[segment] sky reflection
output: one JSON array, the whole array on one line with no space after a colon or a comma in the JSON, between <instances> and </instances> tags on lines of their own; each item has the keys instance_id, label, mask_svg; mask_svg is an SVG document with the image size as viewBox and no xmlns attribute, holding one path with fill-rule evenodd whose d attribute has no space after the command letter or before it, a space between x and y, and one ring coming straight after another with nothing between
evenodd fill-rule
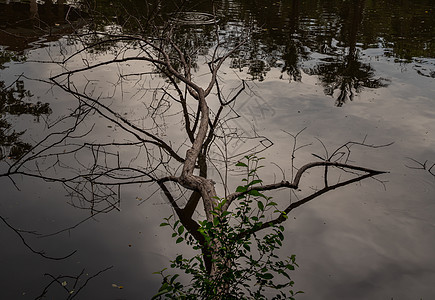
<instances>
[{"instance_id":1,"label":"sky reflection","mask_svg":"<svg viewBox=\"0 0 435 300\"><path fill-rule=\"evenodd\" d=\"M282 255L296 254L300 268L293 274L296 289L306 292L299 299L431 299L435 293L435 263L433 256L435 245L435 178L423 170L410 169L411 160L435 162L435 87L432 74L435 69L434 58L418 58L418 46L408 52L387 40L398 38L395 33L383 32L384 39L373 39L368 34L366 40L345 45L329 36L329 29L313 37L308 45L303 45L301 37L309 33L315 24L331 20L332 13L314 17L315 11L297 5L280 9L280 16L288 9L290 21L280 27L280 19L267 18L254 9L243 11L251 18L256 16L263 27L255 32L262 37L248 46L252 53L244 53L223 67L225 86L230 89L237 87L241 78L247 80L250 90L241 95L236 107L241 116L230 123L253 137L253 130L268 137L275 145L264 152L266 167L263 176L270 181L281 180L281 172L273 163L282 167L288 177L291 172L289 158L291 139L284 131L295 133L306 128L298 140L299 144L313 144L297 153L298 165L313 159L312 153L323 154L323 148L318 138L331 150L351 140L362 141L366 136L369 143L378 144L395 143L387 148L355 150L352 155L359 164L390 171L381 177L386 183L369 180L331 193L294 211L286 225L286 239ZM161 279L152 273L168 265L168 259L188 250L175 245L168 232L157 225L172 213L159 193L139 205L150 193L150 188L143 186L123 188L121 210L98 216L79 227L51 238L29 237L30 244L52 255L64 255L77 248L78 253L66 261L50 262L32 254L9 228L0 225L0 232L5 242L0 251L1 274L4 299L34 299L51 280L44 273L77 275L84 268L91 275L109 266L115 267L94 279L83 292L82 299L126 299L149 298L154 293ZM19 228L49 233L75 224L90 214L67 205L69 198L66 191L55 184L24 178L17 178L18 191L8 178L1 177L0 184L3 193L0 210L2 216ZM6 69L0 71L1 79L8 84L23 72L30 78L46 78L61 71L59 65L34 62L63 56L63 41L26 52L28 63L5 62ZM363 77L379 81L378 87L363 83L351 102L337 106L337 93L325 93L326 84L331 84L324 76L332 76L337 83L347 75L318 66L328 66L337 71L336 64L346 64L346 52L358 68L368 70ZM146 94L125 93L125 100L114 86L117 69L107 68L93 72L95 92L106 92L105 96L114 95L113 106L139 118ZM40 100L50 105L53 120L76 105L73 97L42 82L24 79L25 87L34 95L30 102ZM16 130L28 129L22 138L32 143L41 138L43 124L22 116L13 119ZM90 118L88 126L96 122L97 126L89 138L126 139L117 129L96 118ZM370 33L370 18L383 12L377 10L374 15L366 13L359 26ZM174 143L182 144L184 140L179 137L180 126L165 136ZM197 81L202 82L206 70L200 55L197 62ZM234 7L229 18L235 18L246 1L230 1ZM282 201L294 201L294 197L283 191L273 197ZM304 187L308 190L318 184L313 175L305 181ZM102 55L89 54L86 58L99 60L112 55L108 51ZM327 50L322 42L314 42L322 36L329 42ZM432 25L419 23L415 27L430 30ZM290 36L295 38L287 46L281 43ZM128 156L137 155L136 151L128 149L124 152ZM420 44L425 35L417 35L415 42ZM238 28L241 23L233 22L227 27ZM432 22L423 10L424 22ZM264 59L257 58L265 53L273 53ZM366 12L375 9L366 2ZM408 31L395 27L396 32L403 33ZM84 64L80 56L74 64ZM130 72L144 69L132 66ZM328 23L331 29L337 29L336 24ZM405 14L401 7L396 13ZM122 285L122 290L111 284ZM281 32L274 36L268 32ZM56 296L64 292L55 290ZM184 31L180 36L189 37ZM154 83L161 81L157 76Z\"/></svg>"}]
</instances>

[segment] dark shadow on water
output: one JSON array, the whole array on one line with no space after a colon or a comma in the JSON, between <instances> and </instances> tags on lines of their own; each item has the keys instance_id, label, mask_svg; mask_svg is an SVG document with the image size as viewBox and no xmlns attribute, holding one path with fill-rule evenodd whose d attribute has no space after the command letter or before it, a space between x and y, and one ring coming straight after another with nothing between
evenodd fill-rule
<instances>
[{"instance_id":1,"label":"dark shadow on water","mask_svg":"<svg viewBox=\"0 0 435 300\"><path fill-rule=\"evenodd\" d=\"M29 48L34 48L32 43L41 39L45 41L51 41L56 40L65 35L74 32L74 27L82 26L84 22L77 22L86 17L85 13L72 6L66 5L65 0L60 0L55 3L48 0L41 4L35 0L29 2L18 2L0 3L0 45L5 47L11 51L22 51Z\"/></svg>"}]
</instances>

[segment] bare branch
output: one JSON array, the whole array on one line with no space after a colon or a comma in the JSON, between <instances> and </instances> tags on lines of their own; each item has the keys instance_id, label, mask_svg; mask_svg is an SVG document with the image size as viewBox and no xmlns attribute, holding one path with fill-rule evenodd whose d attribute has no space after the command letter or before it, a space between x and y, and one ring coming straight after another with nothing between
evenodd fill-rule
<instances>
[{"instance_id":1,"label":"bare branch","mask_svg":"<svg viewBox=\"0 0 435 300\"><path fill-rule=\"evenodd\" d=\"M317 162L309 163L300 168L297 172L292 182L287 181L283 181L276 183L258 186L249 187L246 191L242 192L238 192L228 195L226 204L224 206L225 211L230 206L233 201L239 197L248 194L251 190L262 191L267 191L279 189L281 188L298 189L302 177L305 172L312 168L319 167L334 167L345 170L352 170L359 171L367 173L366 175L359 177L360 179L356 181L371 177L385 173L389 173L388 172L376 170L348 164L336 162L323 161L321 162ZM328 191L336 188L342 186L341 183L331 186L325 186L324 193ZM355 182L352 181L348 183Z\"/></svg>"},{"instance_id":2,"label":"bare branch","mask_svg":"<svg viewBox=\"0 0 435 300\"><path fill-rule=\"evenodd\" d=\"M52 260L63 260L68 258L75 254L78 251L76 250L65 256L57 257L46 255L44 251L39 251L35 250L28 244L26 240L21 233L22 231L17 229L6 221L6 219L0 215L0 218L3 222L8 227L16 233L24 245L32 252L44 258Z\"/></svg>"}]
</instances>

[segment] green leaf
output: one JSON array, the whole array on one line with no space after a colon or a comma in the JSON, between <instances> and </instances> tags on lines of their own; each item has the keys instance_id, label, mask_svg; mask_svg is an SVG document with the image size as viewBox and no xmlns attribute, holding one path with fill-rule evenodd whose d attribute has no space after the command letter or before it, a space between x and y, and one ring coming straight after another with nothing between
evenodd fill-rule
<instances>
[{"instance_id":1,"label":"green leaf","mask_svg":"<svg viewBox=\"0 0 435 300\"><path fill-rule=\"evenodd\" d=\"M244 186L239 186L236 188L236 192L243 193L247 191L247 188Z\"/></svg>"},{"instance_id":2,"label":"green leaf","mask_svg":"<svg viewBox=\"0 0 435 300\"><path fill-rule=\"evenodd\" d=\"M284 276L290 280L291 279L290 276L284 271L282 270L281 269L279 273Z\"/></svg>"},{"instance_id":3,"label":"green leaf","mask_svg":"<svg viewBox=\"0 0 435 300\"><path fill-rule=\"evenodd\" d=\"M266 274L262 274L261 277L261 278L269 280L270 279L274 278L274 276L270 273L264 273Z\"/></svg>"},{"instance_id":4,"label":"green leaf","mask_svg":"<svg viewBox=\"0 0 435 300\"><path fill-rule=\"evenodd\" d=\"M176 241L177 244L182 242L184 239L185 238L179 237Z\"/></svg>"},{"instance_id":5,"label":"green leaf","mask_svg":"<svg viewBox=\"0 0 435 300\"><path fill-rule=\"evenodd\" d=\"M264 206L262 202L261 201L257 201L257 205L260 210L263 211L264 210Z\"/></svg>"},{"instance_id":6,"label":"green leaf","mask_svg":"<svg viewBox=\"0 0 435 300\"><path fill-rule=\"evenodd\" d=\"M166 226L169 226L170 224L165 222L163 223L162 224L161 222L160 227Z\"/></svg>"},{"instance_id":7,"label":"green leaf","mask_svg":"<svg viewBox=\"0 0 435 300\"><path fill-rule=\"evenodd\" d=\"M254 225L254 227L255 229L260 228L263 224L263 222L256 222Z\"/></svg>"},{"instance_id":8,"label":"green leaf","mask_svg":"<svg viewBox=\"0 0 435 300\"><path fill-rule=\"evenodd\" d=\"M178 228L178 234L181 235L184 231L184 226L182 225L181 224Z\"/></svg>"},{"instance_id":9,"label":"green leaf","mask_svg":"<svg viewBox=\"0 0 435 300\"><path fill-rule=\"evenodd\" d=\"M238 162L236 165L236 166L247 167L249 166L247 165L246 164L242 162Z\"/></svg>"},{"instance_id":10,"label":"green leaf","mask_svg":"<svg viewBox=\"0 0 435 300\"><path fill-rule=\"evenodd\" d=\"M222 201L220 201L219 205L218 203L218 208L221 210L224 205L226 204L227 200L228 199L222 199ZM218 199L220 200L219 197Z\"/></svg>"},{"instance_id":11,"label":"green leaf","mask_svg":"<svg viewBox=\"0 0 435 300\"><path fill-rule=\"evenodd\" d=\"M248 186L254 185L260 183L264 182L263 181L259 179L255 180L252 180L249 184L248 182Z\"/></svg>"},{"instance_id":12,"label":"green leaf","mask_svg":"<svg viewBox=\"0 0 435 300\"><path fill-rule=\"evenodd\" d=\"M232 213L228 211L224 211L222 214L222 217L226 217L228 215Z\"/></svg>"},{"instance_id":13,"label":"green leaf","mask_svg":"<svg viewBox=\"0 0 435 300\"><path fill-rule=\"evenodd\" d=\"M254 188L252 191L251 189L248 193L249 195L256 196L262 196L262 194L256 190Z\"/></svg>"},{"instance_id":14,"label":"green leaf","mask_svg":"<svg viewBox=\"0 0 435 300\"><path fill-rule=\"evenodd\" d=\"M179 274L175 274L175 276L174 274L170 281L170 284L174 284L173 283L178 276L179 278Z\"/></svg>"}]
</instances>

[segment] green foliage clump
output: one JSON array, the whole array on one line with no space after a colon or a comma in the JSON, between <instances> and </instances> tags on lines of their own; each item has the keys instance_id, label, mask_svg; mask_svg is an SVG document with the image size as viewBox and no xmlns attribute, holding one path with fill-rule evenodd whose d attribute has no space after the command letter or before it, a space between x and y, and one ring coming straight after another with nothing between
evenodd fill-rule
<instances>
[{"instance_id":1,"label":"green foliage clump","mask_svg":"<svg viewBox=\"0 0 435 300\"><path fill-rule=\"evenodd\" d=\"M186 258L180 254L171 262L171 268L179 269L191 277L190 283L185 285L178 281L179 274L171 275L164 275L165 269L156 273L162 275L163 281L158 293L152 299L292 299L302 291L294 292L292 288L294 283L288 273L297 267L294 254L283 260L279 258L276 253L282 245L284 238L282 225L273 225L267 229L269 233L262 233L256 232L267 220L267 214L281 213L271 199L252 187L261 185L262 181L257 174L260 158L253 156L246 156L246 162L238 162L237 166L245 168L247 175L243 180L244 184L235 189L240 195L237 200L237 205L232 212L224 210L226 199L218 199L218 204L212 212L213 221L201 221L198 230L204 238L205 242L199 243L178 221L173 221L172 216L166 219L160 226L168 226L173 230L172 237L176 239L176 244L184 241L194 249L203 251L191 258ZM204 260L211 259L212 268L207 268Z\"/></svg>"}]
</instances>

